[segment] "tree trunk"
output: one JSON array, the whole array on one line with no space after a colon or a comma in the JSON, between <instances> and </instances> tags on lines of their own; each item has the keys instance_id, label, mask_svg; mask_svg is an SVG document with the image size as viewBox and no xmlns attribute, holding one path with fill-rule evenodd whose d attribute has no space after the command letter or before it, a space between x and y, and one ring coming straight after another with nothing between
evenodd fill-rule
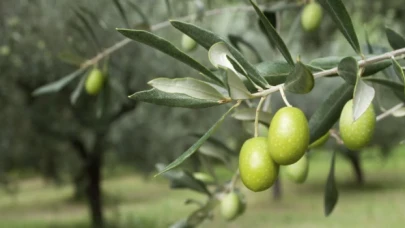
<instances>
[{"instance_id":1,"label":"tree trunk","mask_svg":"<svg viewBox=\"0 0 405 228\"><path fill-rule=\"evenodd\" d=\"M103 135L97 135L94 146L92 152L88 157L87 162L87 170L86 168L88 178L87 193L87 197L89 202L90 210L92 221L92 228L102 228L104 224L104 220L102 208L102 202L101 181L101 177L102 157L103 151L102 153L103 142L104 138Z\"/></svg>"},{"instance_id":2,"label":"tree trunk","mask_svg":"<svg viewBox=\"0 0 405 228\"><path fill-rule=\"evenodd\" d=\"M273 192L272 190L273 195L273 199L276 200L280 200L282 195L281 185L280 178L281 177L278 177L273 186Z\"/></svg>"}]
</instances>

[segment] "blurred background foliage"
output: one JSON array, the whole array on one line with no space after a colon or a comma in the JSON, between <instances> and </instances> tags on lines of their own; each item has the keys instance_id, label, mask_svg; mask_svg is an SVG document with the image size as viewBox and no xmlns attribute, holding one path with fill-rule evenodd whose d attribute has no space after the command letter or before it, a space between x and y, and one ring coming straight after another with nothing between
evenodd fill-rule
<instances>
[{"instance_id":1,"label":"blurred background foliage","mask_svg":"<svg viewBox=\"0 0 405 228\"><path fill-rule=\"evenodd\" d=\"M70 104L70 95L79 81L78 79L58 93L36 97L31 95L35 88L59 79L77 69L77 61L93 58L101 50L110 46L124 38L114 28L139 26L143 19L137 10L143 11L151 25L173 18L182 17L197 11L195 0L141 0L121 1L128 18L124 21L112 0L84 1L62 0L58 1L36 0L1 0L0 5L0 116L2 123L0 134L0 177L5 189L18 194L19 181L28 178L41 176L51 184L65 185L74 181L83 165L73 142L69 140L72 135L81 139L85 147L90 148L95 139L93 129L106 128L108 133L103 148L103 172L106 177L115 176L134 171L142 173L147 181L150 174L155 172L155 164L159 162L167 163L173 160L197 139L190 134L204 132L226 111L225 107L196 110L163 107L144 103L134 104L125 97L148 87L147 82L155 77L178 77L199 76L197 72L167 56L134 42L111 55L108 59L110 80L115 86L108 100L107 113L113 115L129 104L132 108L117 119L108 123L96 117L95 98L82 94L75 106ZM281 33L294 57L300 56L305 63L314 58L333 55L341 56L354 54L329 17L325 15L320 29L313 33L307 34L294 24L300 12L299 8L284 12L279 19ZM352 18L361 43L365 44L365 28L372 44L382 48L388 47L384 31L385 25L404 35L405 8L401 2L393 0L375 1L360 0L356 1L344 1ZM225 37L231 34L241 36L258 50L263 59L271 61L282 58L268 43L258 27L256 15L251 11L224 11L194 23ZM341 79L317 80L315 90L304 96L288 94L291 103L301 108L309 117ZM398 131L398 127L404 124L403 118L388 118L378 124L373 144L382 147L384 154L388 154L390 146L397 145L404 137L404 131ZM228 118L215 137L237 152L241 144L249 135L240 122ZM249 1L224 0L202 0L207 10L225 7L234 7ZM181 32L168 27L155 32L180 46ZM395 102L389 90L379 88L379 99L385 108L391 107ZM191 56L210 67L206 51L199 47ZM84 12L94 34L94 39L78 16L77 11ZM283 105L277 94L273 96L272 109L276 110ZM193 169L199 167L197 159L191 159L189 166ZM257 61L249 50L242 49L252 62ZM278 1L261 1L257 3L272 5ZM67 59L75 64L66 64Z\"/></svg>"}]
</instances>

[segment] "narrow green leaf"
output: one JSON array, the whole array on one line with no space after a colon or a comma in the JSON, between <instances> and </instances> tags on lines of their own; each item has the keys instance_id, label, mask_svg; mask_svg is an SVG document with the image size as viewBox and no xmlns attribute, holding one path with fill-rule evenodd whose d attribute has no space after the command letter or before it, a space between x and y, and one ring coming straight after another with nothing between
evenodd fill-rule
<instances>
[{"instance_id":1,"label":"narrow green leaf","mask_svg":"<svg viewBox=\"0 0 405 228\"><path fill-rule=\"evenodd\" d=\"M392 59L393 68L395 72L395 73L401 81L402 82L404 82L405 78L405 75L399 63L393 58Z\"/></svg>"},{"instance_id":2,"label":"narrow green leaf","mask_svg":"<svg viewBox=\"0 0 405 228\"><path fill-rule=\"evenodd\" d=\"M173 44L166 40L149 32L141 30L117 29L118 32L131 39L142 43L152 47L180 61L186 64L200 72L214 82L220 85L223 85L223 83L218 77L205 67L189 56L174 46Z\"/></svg>"},{"instance_id":3,"label":"narrow green leaf","mask_svg":"<svg viewBox=\"0 0 405 228\"><path fill-rule=\"evenodd\" d=\"M402 107L402 108L395 110L392 114L392 116L397 117L401 117L405 116L405 107Z\"/></svg>"},{"instance_id":4,"label":"narrow green leaf","mask_svg":"<svg viewBox=\"0 0 405 228\"><path fill-rule=\"evenodd\" d=\"M360 76L358 76L356 84L354 91L353 106L353 120L355 121L365 112L372 102L372 99L373 101L375 95L375 91L373 87L365 83Z\"/></svg>"},{"instance_id":5,"label":"narrow green leaf","mask_svg":"<svg viewBox=\"0 0 405 228\"><path fill-rule=\"evenodd\" d=\"M164 78L156 78L147 83L157 89L164 92L169 93L178 93L187 95L196 98L200 99L213 100L222 100L226 98L217 90L209 84L203 81L191 78L178 78L174 79Z\"/></svg>"},{"instance_id":6,"label":"narrow green leaf","mask_svg":"<svg viewBox=\"0 0 405 228\"><path fill-rule=\"evenodd\" d=\"M319 68L323 70L331 69L335 67L337 67L340 62L344 57L336 56L330 56L326 57L314 59L309 63L309 64L314 67Z\"/></svg>"},{"instance_id":7,"label":"narrow green leaf","mask_svg":"<svg viewBox=\"0 0 405 228\"><path fill-rule=\"evenodd\" d=\"M129 22L127 18L126 14L119 0L113 0L113 2L119 13L124 22L127 27L130 27Z\"/></svg>"},{"instance_id":8,"label":"narrow green leaf","mask_svg":"<svg viewBox=\"0 0 405 228\"><path fill-rule=\"evenodd\" d=\"M351 99L353 95L353 91L354 87L350 84L344 83L333 92L318 108L311 117L309 121L310 135L310 143L315 141L324 135L332 128L335 123L339 118L342 110L347 101Z\"/></svg>"},{"instance_id":9,"label":"narrow green leaf","mask_svg":"<svg viewBox=\"0 0 405 228\"><path fill-rule=\"evenodd\" d=\"M287 76L286 81L284 86L287 91L294 93L303 94L308 93L313 89L314 85L314 78L311 71L301 62L299 60L295 65L294 70Z\"/></svg>"},{"instance_id":10,"label":"narrow green leaf","mask_svg":"<svg viewBox=\"0 0 405 228\"><path fill-rule=\"evenodd\" d=\"M352 57L347 57L343 59L342 59L339 64L338 67L338 74L348 83L355 86L356 82L359 69L357 62L357 60Z\"/></svg>"},{"instance_id":11,"label":"narrow green leaf","mask_svg":"<svg viewBox=\"0 0 405 228\"><path fill-rule=\"evenodd\" d=\"M246 76L252 81L259 86L263 88L269 87L269 86L265 79L262 77L260 75L252 64L248 62L238 50L234 47L226 42L224 39L209 31L201 28L192 24L187 23L178 21L171 21L171 23L175 28L179 30L193 39L203 47L208 50L216 43L220 42L224 42L229 50L231 55L241 66L245 70L247 74Z\"/></svg>"},{"instance_id":12,"label":"narrow green leaf","mask_svg":"<svg viewBox=\"0 0 405 228\"><path fill-rule=\"evenodd\" d=\"M361 51L357 36L354 29L350 16L341 0L317 0L328 13L336 24L339 29L345 37L356 53L361 54Z\"/></svg>"},{"instance_id":13,"label":"narrow green leaf","mask_svg":"<svg viewBox=\"0 0 405 228\"><path fill-rule=\"evenodd\" d=\"M330 170L328 176L326 183L325 189L324 200L324 212L325 216L329 216L335 207L339 197L338 191L336 186L335 175L335 161L336 153L337 152L333 151L331 162Z\"/></svg>"},{"instance_id":14,"label":"narrow green leaf","mask_svg":"<svg viewBox=\"0 0 405 228\"><path fill-rule=\"evenodd\" d=\"M232 115L232 117L238 120L245 121L255 121L256 113L256 109L254 108L239 108L241 109L237 109ZM259 114L259 122L260 122L266 125L269 125L271 118L271 113L262 111L260 111Z\"/></svg>"},{"instance_id":15,"label":"narrow green leaf","mask_svg":"<svg viewBox=\"0 0 405 228\"><path fill-rule=\"evenodd\" d=\"M256 12L260 18L269 36L275 44L278 49L284 57L289 64L294 65L294 62L288 49L283 41L275 29L271 24L269 21L261 11L257 5L251 0L250 1Z\"/></svg>"},{"instance_id":16,"label":"narrow green leaf","mask_svg":"<svg viewBox=\"0 0 405 228\"><path fill-rule=\"evenodd\" d=\"M179 157L165 168L155 175L155 177L172 169L178 166L182 163L199 149L205 142L217 129L222 123L227 115L235 108L238 106L236 105L235 105L228 110L211 128L194 144L188 149Z\"/></svg>"},{"instance_id":17,"label":"narrow green leaf","mask_svg":"<svg viewBox=\"0 0 405 228\"><path fill-rule=\"evenodd\" d=\"M193 177L193 175L186 171L182 170L171 170L169 171L164 173L163 176L171 181L171 187L174 188L188 188L193 190L199 192L206 194L209 196L211 195L205 184L198 180ZM163 170L166 166L163 164L157 164L156 167L159 172Z\"/></svg>"},{"instance_id":18,"label":"narrow green leaf","mask_svg":"<svg viewBox=\"0 0 405 228\"><path fill-rule=\"evenodd\" d=\"M101 45L93 28L91 25L91 24L86 18L80 11L75 9L74 12L75 14L83 24L87 30L84 31L89 32L89 33L92 39L92 40L95 44L98 49L99 47L100 49Z\"/></svg>"},{"instance_id":19,"label":"narrow green leaf","mask_svg":"<svg viewBox=\"0 0 405 228\"><path fill-rule=\"evenodd\" d=\"M374 52L373 47L370 42L369 37L367 30L366 28L365 30L365 38L367 46L367 49L369 54L373 54Z\"/></svg>"},{"instance_id":20,"label":"narrow green leaf","mask_svg":"<svg viewBox=\"0 0 405 228\"><path fill-rule=\"evenodd\" d=\"M240 51L241 51L241 47L240 46L241 44L245 46L253 52L258 62L262 62L262 58L256 48L250 43L244 39L240 36L236 35L230 35L232 34L228 35L228 39L229 39L231 44Z\"/></svg>"},{"instance_id":21,"label":"narrow green leaf","mask_svg":"<svg viewBox=\"0 0 405 228\"><path fill-rule=\"evenodd\" d=\"M214 158L215 158L223 162L227 167L231 167L231 158L227 151L225 151L222 149L217 147L212 144L208 143L204 143L198 150L200 154Z\"/></svg>"},{"instance_id":22,"label":"narrow green leaf","mask_svg":"<svg viewBox=\"0 0 405 228\"><path fill-rule=\"evenodd\" d=\"M68 64L74 65L75 66L79 66L86 61L86 59L82 57L71 51L67 50L68 51L63 51L58 54L58 58L62 61Z\"/></svg>"},{"instance_id":23,"label":"narrow green leaf","mask_svg":"<svg viewBox=\"0 0 405 228\"><path fill-rule=\"evenodd\" d=\"M265 36L268 42L273 49L274 47L275 49L276 45L271 36L269 36L269 33L267 33L266 29L263 23L259 17L258 19L258 23L260 30ZM276 12L266 10L264 11L263 12L264 16L265 16L274 28L276 28L277 24L277 19Z\"/></svg>"},{"instance_id":24,"label":"narrow green leaf","mask_svg":"<svg viewBox=\"0 0 405 228\"><path fill-rule=\"evenodd\" d=\"M178 221L173 224L170 225L169 228L195 228L190 226L187 223L187 218L184 218Z\"/></svg>"},{"instance_id":25,"label":"narrow green leaf","mask_svg":"<svg viewBox=\"0 0 405 228\"><path fill-rule=\"evenodd\" d=\"M398 33L391 29L386 27L385 30L388 41L391 47L395 50L403 48L405 48L405 39L400 35Z\"/></svg>"},{"instance_id":26,"label":"narrow green leaf","mask_svg":"<svg viewBox=\"0 0 405 228\"><path fill-rule=\"evenodd\" d=\"M241 99L248 99L252 98L252 96L248 89L246 87L241 78L235 74L232 70L227 70L227 81L229 88L229 93L232 99L238 100Z\"/></svg>"},{"instance_id":27,"label":"narrow green leaf","mask_svg":"<svg viewBox=\"0 0 405 228\"><path fill-rule=\"evenodd\" d=\"M269 84L273 86L281 84L285 82L287 77L294 69L295 68L286 62L270 62L266 61L256 65L256 68L260 74L264 77Z\"/></svg>"},{"instance_id":28,"label":"narrow green leaf","mask_svg":"<svg viewBox=\"0 0 405 228\"><path fill-rule=\"evenodd\" d=\"M230 148L220 140L214 137L209 137L211 138L208 138L205 144L211 144L215 146L217 148L219 148L225 151L230 155L234 156L238 154L239 153L235 151ZM199 138L203 137L204 134L200 133L190 133L192 134L188 136L193 136Z\"/></svg>"},{"instance_id":29,"label":"narrow green leaf","mask_svg":"<svg viewBox=\"0 0 405 228\"><path fill-rule=\"evenodd\" d=\"M238 66L237 62L233 64L228 60L232 57L225 43L219 42L213 45L212 45L208 52L209 60L215 67L220 68L224 68L227 72L227 83L229 87L229 91L231 98L236 99L247 99L251 98L251 93L247 89L242 80L241 77L244 77L239 73L238 73L234 66ZM237 67L241 70L243 69Z\"/></svg>"},{"instance_id":30,"label":"narrow green leaf","mask_svg":"<svg viewBox=\"0 0 405 228\"><path fill-rule=\"evenodd\" d=\"M42 95L43 94L60 92L59 91L66 86L76 78L82 74L86 69L82 68L58 80L40 87L34 90L32 94L34 96Z\"/></svg>"},{"instance_id":31,"label":"narrow green leaf","mask_svg":"<svg viewBox=\"0 0 405 228\"><path fill-rule=\"evenodd\" d=\"M77 101L77 100L81 94L83 90L84 85L87 77L82 77L80 80L80 81L77 85L75 89L72 93L70 97L70 101L72 105L75 105Z\"/></svg>"},{"instance_id":32,"label":"narrow green leaf","mask_svg":"<svg viewBox=\"0 0 405 228\"><path fill-rule=\"evenodd\" d=\"M404 85L397 82L385 79L379 78L367 78L366 80L371 82L379 84L390 88L398 98L405 102L404 89Z\"/></svg>"},{"instance_id":33,"label":"narrow green leaf","mask_svg":"<svg viewBox=\"0 0 405 228\"><path fill-rule=\"evenodd\" d=\"M194 98L184 94L174 93L168 93L155 89L144 91L140 91L128 97L135 100L141 101L158 105L173 107L196 108L203 108L220 105L229 102L229 100L212 100L200 99Z\"/></svg>"}]
</instances>

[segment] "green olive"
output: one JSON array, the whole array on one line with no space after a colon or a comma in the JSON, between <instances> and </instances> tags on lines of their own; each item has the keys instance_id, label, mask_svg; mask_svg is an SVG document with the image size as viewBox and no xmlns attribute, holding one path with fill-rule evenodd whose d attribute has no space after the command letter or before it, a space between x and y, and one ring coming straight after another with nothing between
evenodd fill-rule
<instances>
[{"instance_id":1,"label":"green olive","mask_svg":"<svg viewBox=\"0 0 405 228\"><path fill-rule=\"evenodd\" d=\"M340 118L339 125L341 137L346 147L351 150L359 150L366 146L371 140L373 136L376 122L376 118L374 110L372 103L361 116L355 121L353 121L353 100L349 100L345 105L342 111Z\"/></svg>"},{"instance_id":2,"label":"green olive","mask_svg":"<svg viewBox=\"0 0 405 228\"><path fill-rule=\"evenodd\" d=\"M302 158L295 163L287 166L285 166L285 171L289 179L297 183L303 183L307 179L309 168L309 164L308 159L306 155L305 154Z\"/></svg>"},{"instance_id":3,"label":"green olive","mask_svg":"<svg viewBox=\"0 0 405 228\"><path fill-rule=\"evenodd\" d=\"M326 134L319 138L307 147L309 148L307 149L311 149L316 148L323 146L326 143L330 136L330 132L328 131Z\"/></svg>"},{"instance_id":4,"label":"green olive","mask_svg":"<svg viewBox=\"0 0 405 228\"><path fill-rule=\"evenodd\" d=\"M277 111L272 120L270 125L268 139L269 151L273 160L280 165L289 165L298 161L305 153L308 147L309 141L309 129L308 122L304 114L300 109L293 107L284 107Z\"/></svg>"},{"instance_id":5,"label":"green olive","mask_svg":"<svg viewBox=\"0 0 405 228\"><path fill-rule=\"evenodd\" d=\"M210 175L205 173L199 172L195 172L194 174L193 172L193 177L198 180L199 180L204 183L209 184L214 183L214 178Z\"/></svg>"},{"instance_id":6,"label":"green olive","mask_svg":"<svg viewBox=\"0 0 405 228\"><path fill-rule=\"evenodd\" d=\"M104 85L105 79L105 77L102 72L98 68L94 68L89 74L87 77L85 84L85 88L86 92L90 95L97 95L101 90Z\"/></svg>"},{"instance_id":7,"label":"green olive","mask_svg":"<svg viewBox=\"0 0 405 228\"><path fill-rule=\"evenodd\" d=\"M268 148L268 143L266 137L257 137L246 140L243 145L240 152L239 159L239 167L241 179L245 186L249 189L255 192L263 191L271 187L274 183L278 176L279 166L271 159Z\"/></svg>"},{"instance_id":8,"label":"green olive","mask_svg":"<svg viewBox=\"0 0 405 228\"><path fill-rule=\"evenodd\" d=\"M240 209L241 205L239 197L235 192L231 192L227 194L226 194L221 201L220 206L220 210L221 214L225 219L229 221L235 219L240 213Z\"/></svg>"},{"instance_id":9,"label":"green olive","mask_svg":"<svg viewBox=\"0 0 405 228\"><path fill-rule=\"evenodd\" d=\"M181 42L182 48L184 51L189 52L190 52L196 49L197 47L197 42L188 36L184 34L183 34Z\"/></svg>"},{"instance_id":10,"label":"green olive","mask_svg":"<svg viewBox=\"0 0 405 228\"><path fill-rule=\"evenodd\" d=\"M305 6L302 12L301 17L301 23L304 30L310 32L316 30L320 25L322 20L323 12L322 8L319 4L314 1Z\"/></svg>"}]
</instances>

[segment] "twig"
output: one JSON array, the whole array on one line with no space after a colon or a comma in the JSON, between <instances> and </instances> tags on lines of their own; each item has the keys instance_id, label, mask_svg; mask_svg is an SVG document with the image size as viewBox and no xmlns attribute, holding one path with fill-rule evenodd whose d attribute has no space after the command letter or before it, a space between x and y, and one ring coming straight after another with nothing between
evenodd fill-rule
<instances>
[{"instance_id":1,"label":"twig","mask_svg":"<svg viewBox=\"0 0 405 228\"><path fill-rule=\"evenodd\" d=\"M397 110L404 106L404 103L400 103L396 105L390 109L387 110L376 117L376 121L379 121L389 116Z\"/></svg>"},{"instance_id":2,"label":"twig","mask_svg":"<svg viewBox=\"0 0 405 228\"><path fill-rule=\"evenodd\" d=\"M280 87L279 85L279 90L282 98L284 102L286 105L286 106L291 107L293 106L288 102L288 101L285 94L283 87L283 85L281 85Z\"/></svg>"},{"instance_id":3,"label":"twig","mask_svg":"<svg viewBox=\"0 0 405 228\"><path fill-rule=\"evenodd\" d=\"M259 116L263 102L265 101L266 97L262 97L260 100L256 109L255 121L254 126L254 137L258 137L258 126Z\"/></svg>"},{"instance_id":4,"label":"twig","mask_svg":"<svg viewBox=\"0 0 405 228\"><path fill-rule=\"evenodd\" d=\"M358 63L359 67L363 67L367 65L381 61L386 59L390 59L393 56L397 56L404 55L405 53L405 47L400 49L389 52L376 56L374 56L364 60L359 60ZM280 88L285 85L284 84L280 84L280 85L252 94L255 97L262 97L280 90ZM338 70L337 67L334 68L315 73L313 75L315 79L330 75L337 74Z\"/></svg>"},{"instance_id":5,"label":"twig","mask_svg":"<svg viewBox=\"0 0 405 228\"><path fill-rule=\"evenodd\" d=\"M342 139L341 139L339 135L335 129L331 129L330 131L330 135L334 138L335 138L336 142L341 145L345 144L344 143Z\"/></svg>"}]
</instances>

